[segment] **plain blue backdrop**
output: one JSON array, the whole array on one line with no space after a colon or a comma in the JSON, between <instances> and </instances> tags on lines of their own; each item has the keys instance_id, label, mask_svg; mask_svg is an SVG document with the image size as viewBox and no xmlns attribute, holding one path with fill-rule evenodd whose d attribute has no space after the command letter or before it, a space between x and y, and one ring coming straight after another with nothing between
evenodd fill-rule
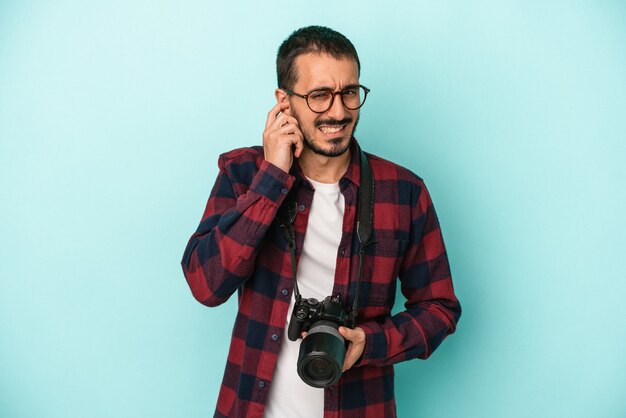
<instances>
[{"instance_id":1,"label":"plain blue backdrop","mask_svg":"<svg viewBox=\"0 0 626 418\"><path fill-rule=\"evenodd\" d=\"M237 301L211 310L193 300L178 265L187 240L197 225L216 174L218 155L232 148L260 143L266 115L274 102L276 48L296 28L310 24L324 24L345 33L357 47L362 63L361 82L372 89L356 135L366 150L405 165L427 181L442 223L457 292L465 310L458 329L428 361L412 361L397 365L397 403L400 417L457 418L626 417L626 281L625 254L626 106L626 4L622 1L314 2L107 1L4 1L0 8L0 417L207 417L213 413Z\"/></svg>"}]
</instances>

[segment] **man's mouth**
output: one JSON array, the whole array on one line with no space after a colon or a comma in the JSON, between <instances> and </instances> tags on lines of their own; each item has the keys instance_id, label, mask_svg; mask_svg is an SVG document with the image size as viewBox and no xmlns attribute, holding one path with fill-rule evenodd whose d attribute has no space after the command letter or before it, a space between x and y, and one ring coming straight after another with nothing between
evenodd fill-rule
<instances>
[{"instance_id":1,"label":"man's mouth","mask_svg":"<svg viewBox=\"0 0 626 418\"><path fill-rule=\"evenodd\" d=\"M344 129L346 125L344 124L345 125L335 126L329 126L325 125L318 128L324 133L327 134L332 134L340 132Z\"/></svg>"},{"instance_id":2,"label":"man's mouth","mask_svg":"<svg viewBox=\"0 0 626 418\"><path fill-rule=\"evenodd\" d=\"M335 136L339 135L343 135L346 126L352 122L351 118L348 117L341 120L321 120L317 122L317 126L320 131L326 135Z\"/></svg>"}]
</instances>

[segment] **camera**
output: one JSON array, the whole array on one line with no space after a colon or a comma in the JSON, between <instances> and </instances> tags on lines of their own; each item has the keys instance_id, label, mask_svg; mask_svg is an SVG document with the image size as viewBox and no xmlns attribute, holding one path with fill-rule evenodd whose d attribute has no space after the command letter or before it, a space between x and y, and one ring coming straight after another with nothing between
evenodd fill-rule
<instances>
[{"instance_id":1,"label":"camera","mask_svg":"<svg viewBox=\"0 0 626 418\"><path fill-rule=\"evenodd\" d=\"M297 371L302 380L310 386L318 388L324 388L334 385L340 379L346 352L345 340L338 331L339 326L344 326L348 317L344 309L340 294L333 297L328 296L321 302L314 298L304 299L295 302L288 329L288 338L295 342L303 331L309 332L301 343L297 366Z\"/></svg>"}]
</instances>

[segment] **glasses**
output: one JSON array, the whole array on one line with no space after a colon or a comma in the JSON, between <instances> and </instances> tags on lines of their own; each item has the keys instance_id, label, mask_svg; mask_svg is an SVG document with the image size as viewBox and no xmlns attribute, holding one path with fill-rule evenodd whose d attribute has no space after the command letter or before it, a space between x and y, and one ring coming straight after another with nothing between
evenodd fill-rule
<instances>
[{"instance_id":1,"label":"glasses","mask_svg":"<svg viewBox=\"0 0 626 418\"><path fill-rule=\"evenodd\" d=\"M354 86L349 86L338 92L334 92L329 89L319 89L313 90L306 95L302 95L284 88L282 89L289 94L305 99L309 108L316 113L324 113L332 107L336 95L340 95L343 106L350 110L356 110L364 105L367 95L371 91L366 87L359 84Z\"/></svg>"}]
</instances>

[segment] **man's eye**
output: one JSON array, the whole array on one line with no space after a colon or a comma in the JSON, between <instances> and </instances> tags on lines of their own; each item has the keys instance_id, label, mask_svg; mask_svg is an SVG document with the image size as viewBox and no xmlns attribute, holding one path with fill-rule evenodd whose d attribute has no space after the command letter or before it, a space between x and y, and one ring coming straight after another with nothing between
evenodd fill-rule
<instances>
[{"instance_id":1,"label":"man's eye","mask_svg":"<svg viewBox=\"0 0 626 418\"><path fill-rule=\"evenodd\" d=\"M350 88L343 91L342 94L348 96L357 95L358 93L358 89L354 88Z\"/></svg>"},{"instance_id":2,"label":"man's eye","mask_svg":"<svg viewBox=\"0 0 626 418\"><path fill-rule=\"evenodd\" d=\"M323 100L329 97L329 92L325 91L316 91L318 92L313 92L309 94L309 97L314 100Z\"/></svg>"}]
</instances>

